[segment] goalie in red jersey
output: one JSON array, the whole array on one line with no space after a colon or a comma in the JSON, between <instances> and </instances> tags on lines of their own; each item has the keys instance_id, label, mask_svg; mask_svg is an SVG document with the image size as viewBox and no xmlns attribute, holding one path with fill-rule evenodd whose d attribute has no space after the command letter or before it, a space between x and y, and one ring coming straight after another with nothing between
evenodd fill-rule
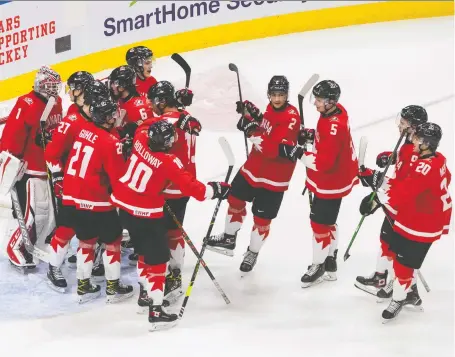
<instances>
[{"instance_id":1,"label":"goalie in red jersey","mask_svg":"<svg viewBox=\"0 0 455 357\"><path fill-rule=\"evenodd\" d=\"M403 180L391 179L385 179L379 189L377 198L371 202L370 195L364 198L360 206L360 214L372 214L383 204L390 212L397 212L394 216L392 236L389 241L389 251L393 258L393 267L396 278L393 284L393 291L392 300L387 308L383 311L382 316L385 321L395 319L405 305L410 305L419 308L422 304L416 285L413 281L414 270L421 267L432 244L444 234L448 234L452 209L452 202L449 191L449 186L451 182L451 175L446 165L446 157L437 151L442 135L442 129L435 123L425 123L418 126L412 140L415 152L418 156L407 177ZM374 187L378 181L379 172L368 169L359 173L366 182Z\"/></svg>"},{"instance_id":2,"label":"goalie in red jersey","mask_svg":"<svg viewBox=\"0 0 455 357\"><path fill-rule=\"evenodd\" d=\"M245 133L253 145L252 149L246 161L232 181L232 189L228 199L229 206L226 217L225 229L223 233L210 237L206 249L231 256L236 246L237 233L241 229L246 213L246 202L252 202L252 208L254 224L251 232L250 243L240 268L243 273L249 273L256 264L258 253L269 235L272 220L277 217L284 194L287 190L296 165L296 161L302 155L303 149L297 145L300 128L300 121L297 109L288 102L289 83L285 76L273 76L268 85L267 94L270 102L264 114L251 102L237 103L237 111L241 113L244 105L247 114L238 121L237 128Z\"/></svg>"}]
</instances>

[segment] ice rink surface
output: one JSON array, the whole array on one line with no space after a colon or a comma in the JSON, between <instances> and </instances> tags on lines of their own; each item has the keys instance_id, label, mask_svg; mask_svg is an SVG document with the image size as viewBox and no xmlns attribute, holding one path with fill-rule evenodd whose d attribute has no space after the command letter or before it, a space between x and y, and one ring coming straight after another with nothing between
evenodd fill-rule
<instances>
[{"instance_id":1,"label":"ice rink surface","mask_svg":"<svg viewBox=\"0 0 455 357\"><path fill-rule=\"evenodd\" d=\"M75 271L63 267L73 292L63 295L48 289L45 279L46 266L41 264L37 273L23 276L12 270L4 257L0 257L0 355L8 357L12 353L27 356L97 355L198 356L349 356L386 357L452 356L454 351L454 252L453 231L433 245L421 270L433 291L427 294L419 284L425 313L417 313L403 310L398 320L386 325L381 324L381 312L386 306L353 286L355 276L372 274L379 246L379 232L383 217L381 212L367 218L351 251L351 258L345 263L341 258L359 221L358 204L369 191L359 185L343 202L338 221L340 232L338 281L324 283L305 290L300 287L300 278L312 261L312 233L310 228L308 198L301 195L305 179L305 168L299 162L277 219L273 221L270 234L260 254L254 271L247 278L240 279L239 266L249 242L252 219L250 211L239 237L235 256L231 258L207 251L204 258L232 303L226 306L205 272L201 268L183 318L175 329L152 334L148 332L146 315L136 315L136 299L117 305L106 305L103 298L79 307L75 301ZM436 18L359 26L289 35L216 47L182 54L192 67L193 73L190 86L195 92L194 104L188 110L203 123L203 131L198 139L197 160L199 178L205 180L219 175L228 168L217 141L221 134L228 139L236 156L236 170L246 160L242 134L236 130L235 102L238 97L235 73L228 71L228 62L236 63L241 73L243 97L265 108L267 84L272 75L285 74L291 83L290 102L297 106L297 93L312 73L319 73L322 79L333 79L341 85L342 93L340 101L348 110L356 148L362 135L369 136L366 164L374 168L376 153L393 149L398 137L394 119L401 108L410 104L426 105L430 120L441 125L444 133L440 149L448 159L448 167L454 174L454 18ZM184 227L198 248L207 229L216 202L190 200ZM154 73L158 80L171 80L178 88L184 85L184 72L169 58L159 58ZM308 101L304 101L305 126L315 128L318 114ZM196 261L191 251L187 248L183 282L186 287ZM125 257L123 277L137 288L135 269L127 266ZM226 203L222 204L214 232L218 233L223 227ZM9 108L14 102L8 101L0 105ZM98 78L110 72L99 73Z\"/></svg>"}]
</instances>

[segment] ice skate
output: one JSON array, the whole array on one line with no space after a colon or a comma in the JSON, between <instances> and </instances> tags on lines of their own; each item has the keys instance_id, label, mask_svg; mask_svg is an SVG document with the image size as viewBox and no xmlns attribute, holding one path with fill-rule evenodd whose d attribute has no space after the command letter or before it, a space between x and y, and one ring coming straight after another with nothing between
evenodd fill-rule
<instances>
[{"instance_id":1,"label":"ice skate","mask_svg":"<svg viewBox=\"0 0 455 357\"><path fill-rule=\"evenodd\" d=\"M139 254L133 253L128 256L128 261L130 266L135 267L137 266L138 259L138 255Z\"/></svg>"},{"instance_id":2,"label":"ice skate","mask_svg":"<svg viewBox=\"0 0 455 357\"><path fill-rule=\"evenodd\" d=\"M149 315L148 319L150 324L149 329L150 332L167 329L174 327L178 321L178 316L175 314L170 314L166 311L162 305L150 305L149 310Z\"/></svg>"},{"instance_id":3,"label":"ice skate","mask_svg":"<svg viewBox=\"0 0 455 357\"><path fill-rule=\"evenodd\" d=\"M76 269L77 265L77 256L76 254L72 254L72 255L68 257L67 261L68 265L69 268Z\"/></svg>"},{"instance_id":4,"label":"ice skate","mask_svg":"<svg viewBox=\"0 0 455 357\"><path fill-rule=\"evenodd\" d=\"M100 297L100 291L101 289L99 285L95 285L91 283L90 279L78 279L77 298L79 303L82 304L94 299L96 299L99 295Z\"/></svg>"},{"instance_id":5,"label":"ice skate","mask_svg":"<svg viewBox=\"0 0 455 357\"><path fill-rule=\"evenodd\" d=\"M321 264L312 264L312 265L308 267L308 271L303 275L301 279L302 285L303 288L307 288L313 285L315 285L321 283L324 279L325 268L324 267L325 263Z\"/></svg>"},{"instance_id":6,"label":"ice skate","mask_svg":"<svg viewBox=\"0 0 455 357\"><path fill-rule=\"evenodd\" d=\"M355 287L372 295L377 296L378 291L386 286L387 277L388 273L386 270L384 273L375 272L371 275L367 277L365 276L357 276L356 280L354 284Z\"/></svg>"},{"instance_id":7,"label":"ice skate","mask_svg":"<svg viewBox=\"0 0 455 357\"><path fill-rule=\"evenodd\" d=\"M325 268L325 270L324 279L330 281L336 281L337 279L337 274L336 276L337 268L337 263L336 258L337 260L337 254L338 250L336 249L334 252L334 256L327 256L327 257L324 264Z\"/></svg>"},{"instance_id":8,"label":"ice skate","mask_svg":"<svg viewBox=\"0 0 455 357\"><path fill-rule=\"evenodd\" d=\"M19 266L21 265L16 265L15 263L10 260L9 260L11 267L15 270L21 274L26 274L30 272L32 272L36 269L36 265L33 263L28 263L25 265Z\"/></svg>"},{"instance_id":9,"label":"ice skate","mask_svg":"<svg viewBox=\"0 0 455 357\"><path fill-rule=\"evenodd\" d=\"M166 276L166 280L164 294L164 298L169 301L170 304L174 304L183 294L182 283L182 278L180 269L174 269Z\"/></svg>"},{"instance_id":10,"label":"ice skate","mask_svg":"<svg viewBox=\"0 0 455 357\"><path fill-rule=\"evenodd\" d=\"M56 291L61 293L65 293L66 291L67 286L67 282L62 273L60 268L55 267L50 264L49 265L49 266L47 274L47 282L50 288Z\"/></svg>"},{"instance_id":11,"label":"ice skate","mask_svg":"<svg viewBox=\"0 0 455 357\"><path fill-rule=\"evenodd\" d=\"M139 282L140 289L137 303L138 307L137 312L139 314L145 314L149 311L149 307L152 303L152 301L148 296L147 292L142 284L142 283ZM162 304L164 307L168 307L170 305L169 301L165 299Z\"/></svg>"},{"instance_id":12,"label":"ice skate","mask_svg":"<svg viewBox=\"0 0 455 357\"><path fill-rule=\"evenodd\" d=\"M417 284L413 284L411 287L411 291L407 294L407 296L405 300L405 307L410 307L410 308L415 310L416 311L423 311L422 302L422 301L418 292L417 288Z\"/></svg>"},{"instance_id":13,"label":"ice skate","mask_svg":"<svg viewBox=\"0 0 455 357\"><path fill-rule=\"evenodd\" d=\"M249 246L247 250L248 251L244 254L244 258L240 266L241 275L244 276L250 272L251 272L255 265L257 261L258 253L255 253L249 250Z\"/></svg>"},{"instance_id":14,"label":"ice skate","mask_svg":"<svg viewBox=\"0 0 455 357\"><path fill-rule=\"evenodd\" d=\"M395 319L398 315L402 309L405 304L405 300L397 301L392 299L388 307L382 312L383 323L386 323L391 321Z\"/></svg>"},{"instance_id":15,"label":"ice skate","mask_svg":"<svg viewBox=\"0 0 455 357\"><path fill-rule=\"evenodd\" d=\"M393 289L394 279L393 279L389 281L386 286L378 290L376 295L378 299L377 302L380 303L392 298L393 293Z\"/></svg>"},{"instance_id":16,"label":"ice skate","mask_svg":"<svg viewBox=\"0 0 455 357\"><path fill-rule=\"evenodd\" d=\"M119 279L114 280L107 280L106 289L106 303L115 303L123 301L133 296L133 287L130 285L125 285L119 281Z\"/></svg>"},{"instance_id":17,"label":"ice skate","mask_svg":"<svg viewBox=\"0 0 455 357\"><path fill-rule=\"evenodd\" d=\"M231 235L224 233L222 233L217 235L209 237L206 248L208 250L215 252L232 257L234 254L234 250L236 246L236 235Z\"/></svg>"}]
</instances>

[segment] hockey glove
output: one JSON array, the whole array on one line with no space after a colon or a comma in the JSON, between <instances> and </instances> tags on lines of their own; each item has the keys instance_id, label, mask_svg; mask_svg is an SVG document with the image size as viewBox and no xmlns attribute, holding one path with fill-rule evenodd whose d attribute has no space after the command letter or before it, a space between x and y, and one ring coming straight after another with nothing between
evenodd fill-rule
<instances>
[{"instance_id":1,"label":"hockey glove","mask_svg":"<svg viewBox=\"0 0 455 357\"><path fill-rule=\"evenodd\" d=\"M200 131L202 130L201 124L197 119L186 113L182 113L179 118L177 122L177 127L186 132L192 135L194 135L198 136Z\"/></svg>"},{"instance_id":2,"label":"hockey glove","mask_svg":"<svg viewBox=\"0 0 455 357\"><path fill-rule=\"evenodd\" d=\"M314 143L315 131L314 129L302 128L299 133L298 140L298 144L303 146L307 144L312 144Z\"/></svg>"},{"instance_id":3,"label":"hockey glove","mask_svg":"<svg viewBox=\"0 0 455 357\"><path fill-rule=\"evenodd\" d=\"M125 160L129 160L128 159L131 155L133 144L133 138L128 135L130 134L126 134L126 136L120 141L122 145L122 154Z\"/></svg>"},{"instance_id":4,"label":"hockey glove","mask_svg":"<svg viewBox=\"0 0 455 357\"><path fill-rule=\"evenodd\" d=\"M376 164L379 168L385 168L388 162L390 157L392 154L392 152L383 152L377 155ZM396 162L396 157L394 156L391 163L393 166Z\"/></svg>"},{"instance_id":5,"label":"hockey glove","mask_svg":"<svg viewBox=\"0 0 455 357\"><path fill-rule=\"evenodd\" d=\"M40 147L43 145L42 142L42 134L41 129L38 129L36 133L35 140L35 144ZM52 137L53 129L48 131L46 129L44 132L44 142L46 146L48 142L52 141Z\"/></svg>"},{"instance_id":6,"label":"hockey glove","mask_svg":"<svg viewBox=\"0 0 455 357\"><path fill-rule=\"evenodd\" d=\"M238 130L243 131L248 137L259 127L259 123L251 118L250 116L245 116L240 118L237 124L237 126Z\"/></svg>"},{"instance_id":7,"label":"hockey glove","mask_svg":"<svg viewBox=\"0 0 455 357\"><path fill-rule=\"evenodd\" d=\"M360 213L367 216L372 214L376 212L376 210L380 208L381 204L378 199L376 193L371 193L371 194L365 197L362 200L359 209ZM371 197L371 195L372 195L374 194L374 198L370 203Z\"/></svg>"},{"instance_id":8,"label":"hockey glove","mask_svg":"<svg viewBox=\"0 0 455 357\"><path fill-rule=\"evenodd\" d=\"M242 102L238 101L236 103L236 109L237 113L241 114L244 114L245 116L249 116L254 120L260 122L262 121L263 115L259 109L259 108L255 106L252 102L246 100L243 102L243 106L242 105ZM242 107L244 108L244 112L242 113Z\"/></svg>"},{"instance_id":9,"label":"hockey glove","mask_svg":"<svg viewBox=\"0 0 455 357\"><path fill-rule=\"evenodd\" d=\"M123 126L120 134L122 139L128 136L131 138L133 138L135 134L137 127L138 129L138 124L136 123L130 122L128 123L127 123Z\"/></svg>"},{"instance_id":10,"label":"hockey glove","mask_svg":"<svg viewBox=\"0 0 455 357\"><path fill-rule=\"evenodd\" d=\"M178 102L184 106L189 106L192 104L193 96L194 96L193 92L189 89L181 89L177 91L176 91L175 95Z\"/></svg>"},{"instance_id":11,"label":"hockey glove","mask_svg":"<svg viewBox=\"0 0 455 357\"><path fill-rule=\"evenodd\" d=\"M62 197L63 189L63 174L62 172L52 173L52 184L54 192L55 197L59 199L63 198Z\"/></svg>"},{"instance_id":12,"label":"hockey glove","mask_svg":"<svg viewBox=\"0 0 455 357\"><path fill-rule=\"evenodd\" d=\"M291 162L295 162L302 157L302 156L304 152L304 148L300 146L297 146L285 144L281 143L280 145L279 143L279 156L283 158L289 159Z\"/></svg>"},{"instance_id":13,"label":"hockey glove","mask_svg":"<svg viewBox=\"0 0 455 357\"><path fill-rule=\"evenodd\" d=\"M207 183L209 185L213 188L213 195L211 199L219 199L223 200L226 199L229 193L231 186L231 185L225 182L216 182L212 181Z\"/></svg>"},{"instance_id":14,"label":"hockey glove","mask_svg":"<svg viewBox=\"0 0 455 357\"><path fill-rule=\"evenodd\" d=\"M374 189L376 189L378 184L379 178L381 177L382 173L381 171L373 170L366 168L362 165L359 172L359 178L361 182L364 187L370 187Z\"/></svg>"}]
</instances>

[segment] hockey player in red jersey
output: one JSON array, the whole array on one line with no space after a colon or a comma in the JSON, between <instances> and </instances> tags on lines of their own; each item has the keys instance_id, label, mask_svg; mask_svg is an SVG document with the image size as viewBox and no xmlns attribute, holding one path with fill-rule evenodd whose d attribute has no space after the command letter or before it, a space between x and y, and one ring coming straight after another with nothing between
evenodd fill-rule
<instances>
[{"instance_id":1,"label":"hockey player in red jersey","mask_svg":"<svg viewBox=\"0 0 455 357\"><path fill-rule=\"evenodd\" d=\"M119 181L120 176L124 173L125 163L123 156L121 143L110 132L117 118L117 105L109 99L98 97L83 107L83 111L89 120L80 121L65 167L62 196L63 204L72 207L71 219L79 244L77 255L77 274L78 284L77 293L79 302L83 303L100 295L100 286L92 284L90 280L94 260L95 246L97 242L104 243L105 247L103 258L105 270L107 303L113 303L132 296L133 288L120 282L120 245L122 238L122 228L117 211L110 201L110 194L115 188Z\"/></svg>"},{"instance_id":2,"label":"hockey player in red jersey","mask_svg":"<svg viewBox=\"0 0 455 357\"><path fill-rule=\"evenodd\" d=\"M25 174L15 185L28 230L31 241L43 250L46 237L50 234L55 226L54 215L44 157L43 138L45 142L49 140L52 130L58 125L62 118L62 102L59 96L62 85L60 75L49 67L41 67L35 78L33 89L30 93L19 97L6 122L1 141L1 154L9 157L3 160L2 177L2 186L9 175L14 177L16 173L9 172L8 165L12 161L16 162L21 160L27 164ZM20 269L34 268L38 262L25 250L23 239L16 220L11 218L7 232L7 255L11 263ZM46 121L44 134L41 130L40 119L50 97L57 99Z\"/></svg>"},{"instance_id":3,"label":"hockey player in red jersey","mask_svg":"<svg viewBox=\"0 0 455 357\"><path fill-rule=\"evenodd\" d=\"M118 101L119 108L123 116L122 121L119 125L118 130L121 138L123 138L127 135L133 137L135 129L147 119L153 117L153 113L147 102L147 97L144 95L139 95L135 84L137 79L134 69L129 66L120 66L112 71L109 77L109 85L112 98ZM132 125L133 129L130 129Z\"/></svg>"},{"instance_id":4,"label":"hockey player in red jersey","mask_svg":"<svg viewBox=\"0 0 455 357\"><path fill-rule=\"evenodd\" d=\"M392 300L386 310L381 315L386 322L397 317L403 306L408 305L420 307L422 302L417 290L417 286L413 281L414 270L420 268L432 244L444 234L448 233L452 209L452 202L449 192L449 187L451 180L451 175L446 165L446 158L436 150L442 137L442 129L435 123L425 123L418 126L412 140L415 152L418 156L407 177L403 180L391 179L385 179L378 192L377 199L370 203L370 195L364 198L360 206L360 214L370 214L375 212L380 205L384 205L390 212L395 212L393 226L393 234L389 242L389 249L393 254L393 267L396 277L393 286ZM376 181L377 172L367 170L361 173L364 179L374 187Z\"/></svg>"},{"instance_id":5,"label":"hockey player in red jersey","mask_svg":"<svg viewBox=\"0 0 455 357\"><path fill-rule=\"evenodd\" d=\"M206 249L232 256L236 245L237 232L241 229L246 213L246 202L252 202L252 209L254 224L251 232L250 243L239 269L244 273L250 272L256 264L258 254L269 234L272 220L277 217L284 194L287 189L296 165L296 161L302 154L303 149L297 145L300 127L300 121L297 109L288 102L289 83L285 76L273 76L268 85L267 94L270 102L264 114L251 102L237 103L237 109L241 114L243 105L247 114L238 121L237 128L245 133L253 144L252 149L246 161L232 181L232 187L228 200L229 205L226 217L225 229L223 233L210 237Z\"/></svg>"},{"instance_id":6,"label":"hockey player in red jersey","mask_svg":"<svg viewBox=\"0 0 455 357\"><path fill-rule=\"evenodd\" d=\"M149 90L158 81L150 74L153 67L154 59L152 50L144 46L137 46L128 50L126 54L126 63L135 70L137 76L136 83L137 92L142 96L146 96ZM181 89L176 92L176 97L179 103L184 106L188 106L192 105L193 93L190 89Z\"/></svg>"},{"instance_id":7,"label":"hockey player in red jersey","mask_svg":"<svg viewBox=\"0 0 455 357\"><path fill-rule=\"evenodd\" d=\"M184 166L177 157L168 152L177 140L175 127L166 120L161 120L154 123L148 128L139 128L135 136L131 155L127 163L128 167L111 194L111 201L119 208L122 222L128 230L139 257L137 268L141 290L141 294L138 303L140 307L148 304L150 329L154 330L172 327L177 323L177 315L168 313L163 309L164 297L165 276L170 255L164 213L165 198L163 192L170 182L176 183L185 196L191 196L200 201L208 199L222 199L226 197L230 186L222 182L210 182L206 185L196 180L192 174L184 170Z\"/></svg>"},{"instance_id":8,"label":"hockey player in red jersey","mask_svg":"<svg viewBox=\"0 0 455 357\"><path fill-rule=\"evenodd\" d=\"M320 115L316 130L304 128L299 139L302 144L307 143L313 144L313 152L305 152L301 159L307 168L306 188L314 194L310 217L313 234L313 260L308 270L301 278L302 287L307 287L325 280L336 280L337 266L336 262L338 239L337 227L336 223L343 197L347 196L358 182L358 163L351 136L347 112L343 106L338 103L341 92L339 85L331 80L324 80L315 85L312 92L316 108Z\"/></svg>"},{"instance_id":9,"label":"hockey player in red jersey","mask_svg":"<svg viewBox=\"0 0 455 357\"><path fill-rule=\"evenodd\" d=\"M83 97L85 86L95 80L92 74L88 72L84 71L77 71L70 76L67 81L67 90L69 94L70 99L73 103L69 107L66 115L77 114L84 103L84 95Z\"/></svg>"},{"instance_id":10,"label":"hockey player in red jersey","mask_svg":"<svg viewBox=\"0 0 455 357\"><path fill-rule=\"evenodd\" d=\"M375 272L369 276L358 276L354 285L361 290L365 291L380 298L388 298L392 296L394 276L392 266L392 254L389 250L389 241L393 235L393 229L389 222L388 217L385 217L381 228L380 241L380 250L377 259ZM426 111L423 107L415 105L410 105L403 108L400 113L398 119L398 127L400 135L404 130L407 133L405 143L400 147L397 157L392 158L392 164L396 164L395 168L394 179L398 181L404 180L409 174L418 158L418 153L414 153L414 146L412 142L413 136L418 125L428 121L428 116ZM376 163L378 167L384 168L393 152L383 152L377 155ZM388 211L389 218L394 219L396 211ZM363 185L368 187L367 183L361 180Z\"/></svg>"},{"instance_id":11,"label":"hockey player in red jersey","mask_svg":"<svg viewBox=\"0 0 455 357\"><path fill-rule=\"evenodd\" d=\"M93 81L91 76L84 71L75 73L67 80L71 90L77 93L75 103L78 109L64 118L54 132L51 142L46 146L45 157L48 167L52 174L52 179L55 197L57 198L58 204L57 228L51 240L49 250L49 267L47 275L49 286L55 290L61 292L65 292L67 283L60 269L69 247L69 243L71 239L75 234L71 218L73 211L72 206L62 205L63 175L64 170L68 162L67 157L72 149L76 137L81 129L90 118L88 111L88 107L91 103L99 98L109 99L109 92L106 86L99 81ZM99 278L104 277L104 266L101 262L100 252L97 251L96 263L93 268L92 277ZM68 257L68 263L76 265L77 260L76 255Z\"/></svg>"},{"instance_id":12,"label":"hockey player in red jersey","mask_svg":"<svg viewBox=\"0 0 455 357\"><path fill-rule=\"evenodd\" d=\"M160 81L149 89L148 98L157 117L146 121L143 126L149 126L151 122L165 120L175 126L177 135L175 142L169 150L169 153L175 155L183 165L184 169L196 177L196 162L195 158L196 150L196 138L201 130L201 126L200 122L186 111L179 110L173 85L167 81ZM182 273L185 251L185 243L182 230L176 224L170 214L166 211L164 214L164 221L166 226L171 256L169 263L169 273L166 277L165 294L165 299L173 304L183 293L181 271ZM171 182L163 192L165 198L167 203L181 224L183 224L185 216L187 204L190 197L183 194L176 183Z\"/></svg>"}]
</instances>

